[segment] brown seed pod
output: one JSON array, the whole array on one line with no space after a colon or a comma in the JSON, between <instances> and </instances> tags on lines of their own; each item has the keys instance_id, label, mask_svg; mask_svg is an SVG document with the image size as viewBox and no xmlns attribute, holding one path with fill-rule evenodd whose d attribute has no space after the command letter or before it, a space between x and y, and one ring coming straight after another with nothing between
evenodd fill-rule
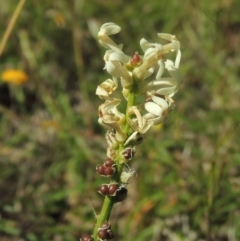
<instances>
[{"instance_id":1,"label":"brown seed pod","mask_svg":"<svg viewBox=\"0 0 240 241\"><path fill-rule=\"evenodd\" d=\"M112 230L110 229L107 230L107 235L106 239L109 239L107 240L112 239L115 237L115 236Z\"/></svg>"},{"instance_id":2,"label":"brown seed pod","mask_svg":"<svg viewBox=\"0 0 240 241\"><path fill-rule=\"evenodd\" d=\"M107 158L104 162L104 164L102 165L109 167L113 167L111 166L115 163L114 162L111 158Z\"/></svg>"},{"instance_id":3,"label":"brown seed pod","mask_svg":"<svg viewBox=\"0 0 240 241\"><path fill-rule=\"evenodd\" d=\"M111 229L111 226L110 222L106 221L101 225L101 228L100 226L99 230L102 229Z\"/></svg>"},{"instance_id":4,"label":"brown seed pod","mask_svg":"<svg viewBox=\"0 0 240 241\"><path fill-rule=\"evenodd\" d=\"M103 240L107 239L108 235L107 229L99 229L98 232L98 237L102 240Z\"/></svg>"},{"instance_id":5,"label":"brown seed pod","mask_svg":"<svg viewBox=\"0 0 240 241\"><path fill-rule=\"evenodd\" d=\"M110 167L106 166L104 170L104 175L108 177L113 175L115 171L115 168Z\"/></svg>"},{"instance_id":6,"label":"brown seed pod","mask_svg":"<svg viewBox=\"0 0 240 241\"><path fill-rule=\"evenodd\" d=\"M96 168L97 172L101 175L104 175L105 167L106 166L100 164L96 166Z\"/></svg>"},{"instance_id":7,"label":"brown seed pod","mask_svg":"<svg viewBox=\"0 0 240 241\"><path fill-rule=\"evenodd\" d=\"M115 183L111 183L110 185L109 183L108 191L108 195L111 196L116 196L116 193L119 187L119 184Z\"/></svg>"},{"instance_id":8,"label":"brown seed pod","mask_svg":"<svg viewBox=\"0 0 240 241\"><path fill-rule=\"evenodd\" d=\"M107 184L102 184L99 189L98 192L103 195L108 195L109 193L109 188Z\"/></svg>"}]
</instances>

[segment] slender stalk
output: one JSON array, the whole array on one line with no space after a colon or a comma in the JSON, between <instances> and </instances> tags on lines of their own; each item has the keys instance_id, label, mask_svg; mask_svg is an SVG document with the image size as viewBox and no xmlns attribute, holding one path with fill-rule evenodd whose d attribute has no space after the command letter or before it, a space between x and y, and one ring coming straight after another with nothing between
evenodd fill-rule
<instances>
[{"instance_id":1,"label":"slender stalk","mask_svg":"<svg viewBox=\"0 0 240 241\"><path fill-rule=\"evenodd\" d=\"M97 218L97 222L94 229L94 233L93 236L94 240L98 240L98 229L102 224L104 222L109 220L111 213L113 207L115 203L115 197L113 197L105 196L101 211ZM121 174L123 170L123 165L120 161L121 152L123 151L124 147L123 145L119 145L116 158L115 160L116 164L116 172L114 176L112 178L110 182L119 182ZM132 106L134 106L136 97L135 90L133 87L129 94L128 99L126 106L126 117L127 115L128 109ZM130 127L127 121L126 122L124 129L123 127L125 134L129 134Z\"/></svg>"},{"instance_id":2,"label":"slender stalk","mask_svg":"<svg viewBox=\"0 0 240 241\"><path fill-rule=\"evenodd\" d=\"M211 218L214 214L214 205L216 200L219 193L219 185L221 181L223 172L224 165L225 163L224 158L221 157L218 153L220 149L224 144L224 142L229 138L225 139L227 137L225 136L222 138L220 137L217 142L216 147L215 154L211 163L211 168L209 176L208 188L207 205L207 240L209 241L214 240L214 238L212 232L212 220Z\"/></svg>"},{"instance_id":3,"label":"slender stalk","mask_svg":"<svg viewBox=\"0 0 240 241\"><path fill-rule=\"evenodd\" d=\"M80 81L80 93L86 95L86 90L84 84L84 63L82 53L81 44L82 40L82 36L81 30L78 25L78 20L77 13L76 4L75 0L71 0L73 1L69 1L69 7L72 17L72 37L74 54L75 64L79 81ZM82 11L82 7L81 5L80 12ZM82 1L81 0L82 6L84 1Z\"/></svg>"},{"instance_id":4,"label":"slender stalk","mask_svg":"<svg viewBox=\"0 0 240 241\"><path fill-rule=\"evenodd\" d=\"M215 168L216 164L214 159L211 164L211 168L209 177L208 188L207 206L207 240L210 241L212 240L211 234L212 226L211 215L214 201L215 195Z\"/></svg>"},{"instance_id":5,"label":"slender stalk","mask_svg":"<svg viewBox=\"0 0 240 241\"><path fill-rule=\"evenodd\" d=\"M8 39L13 29L19 15L26 1L27 0L20 0L15 10L14 14L13 14L9 24L4 34L0 44L0 57L2 54Z\"/></svg>"}]
</instances>

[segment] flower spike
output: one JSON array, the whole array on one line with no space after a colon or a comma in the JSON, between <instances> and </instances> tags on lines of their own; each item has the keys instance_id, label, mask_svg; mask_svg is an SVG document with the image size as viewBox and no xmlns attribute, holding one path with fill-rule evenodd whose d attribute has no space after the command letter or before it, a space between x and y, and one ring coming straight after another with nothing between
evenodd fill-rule
<instances>
[{"instance_id":1,"label":"flower spike","mask_svg":"<svg viewBox=\"0 0 240 241\"><path fill-rule=\"evenodd\" d=\"M180 44L175 35L164 33L159 33L158 37L168 41L168 44L152 43L144 38L140 39L141 53L134 51L130 56L124 53L122 44L115 43L110 36L121 32L121 27L114 23L110 22L102 25L98 33L99 42L106 50L103 58L105 63L104 68L111 76L97 87L96 94L105 101L98 108L99 123L106 128L105 138L107 143L107 149L106 154L108 158L103 163L96 166L96 170L97 174L110 179L108 184L104 183L99 187L98 192L104 196L104 201L102 209L98 216L92 239L103 241L113 239L114 235L108 218L115 203L124 201L128 196L128 191L127 187L136 175L136 171L130 168L127 163L135 159L136 146L142 143L143 139L152 126L156 125L164 121L174 107L174 102L172 98L179 89L182 82L182 78L179 69L181 58ZM175 59L170 58L169 52L176 52ZM125 166L129 167L126 172ZM120 89L119 93L116 92Z\"/></svg>"}]
</instances>

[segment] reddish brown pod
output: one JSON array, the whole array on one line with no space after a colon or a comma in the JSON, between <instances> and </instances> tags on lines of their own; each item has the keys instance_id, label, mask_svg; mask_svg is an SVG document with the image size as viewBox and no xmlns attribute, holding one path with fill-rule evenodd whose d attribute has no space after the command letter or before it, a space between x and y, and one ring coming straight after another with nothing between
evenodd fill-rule
<instances>
[{"instance_id":1,"label":"reddish brown pod","mask_svg":"<svg viewBox=\"0 0 240 241\"><path fill-rule=\"evenodd\" d=\"M103 195L109 195L109 189L108 184L102 184L99 189L98 192Z\"/></svg>"},{"instance_id":2,"label":"reddish brown pod","mask_svg":"<svg viewBox=\"0 0 240 241\"><path fill-rule=\"evenodd\" d=\"M99 175L104 175L105 167L106 166L100 164L96 166L96 169L97 173L101 174Z\"/></svg>"},{"instance_id":3,"label":"reddish brown pod","mask_svg":"<svg viewBox=\"0 0 240 241\"><path fill-rule=\"evenodd\" d=\"M112 167L115 163L111 158L107 158L104 162L104 164L103 165L107 167Z\"/></svg>"},{"instance_id":4,"label":"reddish brown pod","mask_svg":"<svg viewBox=\"0 0 240 241\"><path fill-rule=\"evenodd\" d=\"M106 166L104 170L104 176L108 177L112 176L115 172L115 168Z\"/></svg>"},{"instance_id":5,"label":"reddish brown pod","mask_svg":"<svg viewBox=\"0 0 240 241\"><path fill-rule=\"evenodd\" d=\"M109 193L108 195L111 196L116 196L116 194L119 188L119 184L117 183L113 183L109 184L108 194Z\"/></svg>"},{"instance_id":6,"label":"reddish brown pod","mask_svg":"<svg viewBox=\"0 0 240 241\"><path fill-rule=\"evenodd\" d=\"M108 235L107 229L99 229L98 232L98 237L102 240L103 240L107 239Z\"/></svg>"}]
</instances>

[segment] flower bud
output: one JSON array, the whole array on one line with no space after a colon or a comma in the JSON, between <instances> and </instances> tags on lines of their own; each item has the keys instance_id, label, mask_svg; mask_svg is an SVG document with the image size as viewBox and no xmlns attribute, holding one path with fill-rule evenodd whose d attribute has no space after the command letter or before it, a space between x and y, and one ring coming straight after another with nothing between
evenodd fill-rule
<instances>
[{"instance_id":1,"label":"flower bud","mask_svg":"<svg viewBox=\"0 0 240 241\"><path fill-rule=\"evenodd\" d=\"M110 22L111 23L106 23L101 26L98 35L112 35L120 32L121 31L121 27L114 23Z\"/></svg>"}]
</instances>

